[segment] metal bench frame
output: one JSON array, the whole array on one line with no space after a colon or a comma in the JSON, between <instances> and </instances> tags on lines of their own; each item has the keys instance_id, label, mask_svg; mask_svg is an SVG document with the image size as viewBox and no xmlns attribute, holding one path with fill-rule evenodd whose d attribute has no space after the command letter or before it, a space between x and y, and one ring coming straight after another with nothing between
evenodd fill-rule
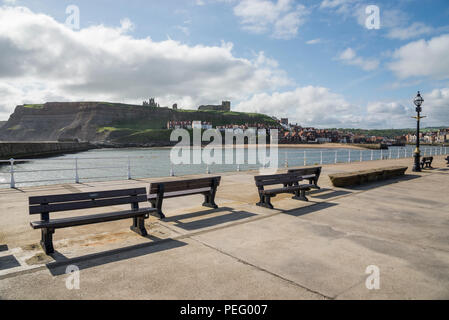
<instances>
[{"instance_id":1,"label":"metal bench frame","mask_svg":"<svg viewBox=\"0 0 449 320\"><path fill-rule=\"evenodd\" d=\"M429 157L423 157L421 161L421 167L422 169L427 168L432 168L431 163L432 165L433 157L431 156Z\"/></svg>"},{"instance_id":2,"label":"metal bench frame","mask_svg":"<svg viewBox=\"0 0 449 320\"><path fill-rule=\"evenodd\" d=\"M215 197L217 189L220 183L221 177L219 176L213 176L215 177L200 178L196 179L180 180L158 182L154 182L150 184L148 199L155 211L151 213L153 215L161 219L165 219L165 215L162 211L163 198L169 198L193 195L198 194L204 194L204 199L203 206L215 209L219 207L215 204Z\"/></svg>"},{"instance_id":3,"label":"metal bench frame","mask_svg":"<svg viewBox=\"0 0 449 320\"><path fill-rule=\"evenodd\" d=\"M288 173L294 173L301 174L303 178L309 181L309 184L314 185L310 188L320 189L320 188L317 183L320 176L322 167L320 166L318 167L311 167L295 169L290 169L289 168Z\"/></svg>"},{"instance_id":4,"label":"metal bench frame","mask_svg":"<svg viewBox=\"0 0 449 320\"><path fill-rule=\"evenodd\" d=\"M33 229L41 229L41 239L40 243L46 254L50 254L54 252L53 241L52 236L56 229L119 220L133 218L133 223L130 229L142 236L146 236L147 232L145 228L144 221L155 208L139 208L139 202L147 202L146 188L135 188L133 189L127 189L107 191L37 196L29 197L29 215L40 214L41 220L29 223ZM113 212L69 217L68 218L50 219L50 213L119 205L130 204L132 210L117 211Z\"/></svg>"},{"instance_id":5,"label":"metal bench frame","mask_svg":"<svg viewBox=\"0 0 449 320\"><path fill-rule=\"evenodd\" d=\"M284 174L266 175L258 176L254 176L255 182L258 189L260 200L256 205L272 209L274 208L271 202L271 198L281 193L290 193L295 195L291 198L297 200L308 201L305 192L310 190L314 185L312 184L304 184L300 185L299 182L303 180L302 174L292 173L286 173ZM282 183L283 187L279 188L265 190L264 187L267 186L277 185Z\"/></svg>"}]
</instances>

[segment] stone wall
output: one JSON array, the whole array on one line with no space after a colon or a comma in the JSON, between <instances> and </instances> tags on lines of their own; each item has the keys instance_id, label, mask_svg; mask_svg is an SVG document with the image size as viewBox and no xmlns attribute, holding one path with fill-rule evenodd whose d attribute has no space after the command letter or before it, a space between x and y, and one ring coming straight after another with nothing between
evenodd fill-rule
<instances>
[{"instance_id":1,"label":"stone wall","mask_svg":"<svg viewBox=\"0 0 449 320\"><path fill-rule=\"evenodd\" d=\"M47 156L68 153L84 151L94 148L91 144L87 143L63 142L0 142L0 159L8 159L12 158L16 159Z\"/></svg>"},{"instance_id":2,"label":"stone wall","mask_svg":"<svg viewBox=\"0 0 449 320\"><path fill-rule=\"evenodd\" d=\"M408 167L402 166L394 166L388 167L352 172L346 172L342 173L330 174L329 177L332 183L336 187L343 187L360 185L362 184L379 181L397 177L404 175Z\"/></svg>"}]
</instances>

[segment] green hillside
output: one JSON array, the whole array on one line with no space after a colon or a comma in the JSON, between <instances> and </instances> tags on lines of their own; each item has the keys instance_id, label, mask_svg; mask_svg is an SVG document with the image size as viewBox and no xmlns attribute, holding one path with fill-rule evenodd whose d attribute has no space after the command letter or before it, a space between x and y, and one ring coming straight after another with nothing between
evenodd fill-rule
<instances>
[{"instance_id":1,"label":"green hillside","mask_svg":"<svg viewBox=\"0 0 449 320\"><path fill-rule=\"evenodd\" d=\"M375 136L379 136L391 138L404 135L411 133L415 133L416 132L416 128L393 129L362 129L344 128L339 128L338 130L346 132L350 132L354 134L360 135ZM421 132L436 131L436 130L444 128L445 127L433 127L429 128L423 128L420 130Z\"/></svg>"},{"instance_id":2,"label":"green hillside","mask_svg":"<svg viewBox=\"0 0 449 320\"><path fill-rule=\"evenodd\" d=\"M120 143L145 143L149 142L169 140L171 130L167 130L167 121L195 121L210 122L213 127L232 124L239 125L261 123L270 126L278 126L277 122L272 118L263 114L228 111L215 111L205 110L203 111L184 109L173 110L168 108L163 107L159 108L152 108L152 112L151 116L137 119L113 122L107 125L97 128L97 133L102 134L109 134L109 141ZM140 108L142 106L135 106Z\"/></svg>"}]
</instances>

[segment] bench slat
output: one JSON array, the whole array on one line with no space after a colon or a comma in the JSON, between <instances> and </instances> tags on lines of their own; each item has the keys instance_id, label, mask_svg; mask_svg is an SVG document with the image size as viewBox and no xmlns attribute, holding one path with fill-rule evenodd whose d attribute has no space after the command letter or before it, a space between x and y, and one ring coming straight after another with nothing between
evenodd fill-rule
<instances>
[{"instance_id":1,"label":"bench slat","mask_svg":"<svg viewBox=\"0 0 449 320\"><path fill-rule=\"evenodd\" d=\"M265 186L279 184L285 184L294 183L303 180L301 175L291 174L284 174L282 175L277 177L273 177L267 176L266 177L262 176L257 176L255 177L256 185L259 186Z\"/></svg>"},{"instance_id":2,"label":"bench slat","mask_svg":"<svg viewBox=\"0 0 449 320\"><path fill-rule=\"evenodd\" d=\"M56 219L52 219L48 221L37 221L31 222L31 226L35 229L46 228L60 228L90 224L105 222L124 219L140 216L156 211L156 209L150 208L143 208L136 210L129 210L123 211L98 214L83 216L64 218Z\"/></svg>"},{"instance_id":3,"label":"bench slat","mask_svg":"<svg viewBox=\"0 0 449 320\"><path fill-rule=\"evenodd\" d=\"M313 185L305 184L304 185L288 186L290 187L279 188L266 190L260 191L264 194L273 194L284 193L293 192L299 190L304 190L311 189L309 188Z\"/></svg>"},{"instance_id":4,"label":"bench slat","mask_svg":"<svg viewBox=\"0 0 449 320\"><path fill-rule=\"evenodd\" d=\"M219 185L221 177L220 176L213 177L194 179L173 181L159 182L154 182L150 184L150 189L149 194L153 194L157 193L161 184L163 184L165 193L184 190L195 189L203 188L212 186L212 181L215 180L217 181L217 186Z\"/></svg>"},{"instance_id":5,"label":"bench slat","mask_svg":"<svg viewBox=\"0 0 449 320\"><path fill-rule=\"evenodd\" d=\"M64 202L53 204L43 205L29 206L29 214L36 214L48 212L56 212L73 210L93 208L106 206L110 206L126 204L134 203L139 202L143 202L147 201L147 197L145 193L144 195L133 196L129 196L117 198L113 198L96 200L91 200L75 202Z\"/></svg>"},{"instance_id":6,"label":"bench slat","mask_svg":"<svg viewBox=\"0 0 449 320\"><path fill-rule=\"evenodd\" d=\"M106 191L78 193L50 195L40 196L35 196L29 197L29 205L46 203L63 202L86 200L108 198L136 195L146 195L146 188L134 188L132 189L114 190Z\"/></svg>"},{"instance_id":7,"label":"bench slat","mask_svg":"<svg viewBox=\"0 0 449 320\"><path fill-rule=\"evenodd\" d=\"M182 196L198 194L206 192L208 192L212 189L209 187L205 188L193 189L188 190L171 192L164 192L163 197L166 198ZM155 199L157 198L157 194L150 194L149 196L148 194L148 199Z\"/></svg>"},{"instance_id":8,"label":"bench slat","mask_svg":"<svg viewBox=\"0 0 449 320\"><path fill-rule=\"evenodd\" d=\"M288 173L300 173L304 175L311 174L318 174L321 172L321 168L323 167L309 167L307 168L290 169L289 168Z\"/></svg>"}]
</instances>

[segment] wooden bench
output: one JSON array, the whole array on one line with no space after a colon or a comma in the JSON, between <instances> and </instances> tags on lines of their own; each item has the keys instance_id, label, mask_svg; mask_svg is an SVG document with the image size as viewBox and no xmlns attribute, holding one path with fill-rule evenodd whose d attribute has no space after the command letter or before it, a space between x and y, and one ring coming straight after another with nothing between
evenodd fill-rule
<instances>
[{"instance_id":1,"label":"wooden bench","mask_svg":"<svg viewBox=\"0 0 449 320\"><path fill-rule=\"evenodd\" d=\"M220 176L194 179L158 182L151 183L148 196L148 200L156 210L151 214L163 219L165 216L162 211L162 203L164 198L169 198L185 196L197 194L203 194L205 198L202 206L209 207L215 209L219 207L215 203L215 197L217 188L219 185L221 178Z\"/></svg>"},{"instance_id":2,"label":"wooden bench","mask_svg":"<svg viewBox=\"0 0 449 320\"><path fill-rule=\"evenodd\" d=\"M41 245L47 255L54 252L52 236L56 229L98 223L133 218L133 223L130 229L145 237L147 233L144 225L144 221L154 209L150 208L143 208L139 209L139 202L147 202L146 188L136 188L132 189L79 193L38 196L29 197L29 214L40 214L42 220L29 223L33 229L41 229ZM125 204L131 204L131 210L118 211L107 213L94 214L55 219L50 219L49 213L110 206L122 205Z\"/></svg>"},{"instance_id":3,"label":"wooden bench","mask_svg":"<svg viewBox=\"0 0 449 320\"><path fill-rule=\"evenodd\" d=\"M423 157L421 161L421 168L431 168L432 160L433 162L433 157L431 156L429 157Z\"/></svg>"},{"instance_id":4,"label":"wooden bench","mask_svg":"<svg viewBox=\"0 0 449 320\"><path fill-rule=\"evenodd\" d=\"M265 207L273 209L273 205L271 203L271 198L281 193L290 193L294 194L293 199L308 201L307 197L305 196L305 192L311 190L309 189L315 186L311 184L304 184L300 185L299 182L303 179L302 174L292 173L288 173L284 174L267 175L257 176L254 177L256 185L258 189L260 200L257 204L259 206ZM266 186L271 186L279 184L283 185L283 187L266 190L263 188Z\"/></svg>"},{"instance_id":5,"label":"wooden bench","mask_svg":"<svg viewBox=\"0 0 449 320\"><path fill-rule=\"evenodd\" d=\"M317 185L317 183L321 173L321 168L323 167L306 167L308 168L290 169L289 168L288 173L297 173L302 175L303 179L308 180L309 184L313 185L312 188L319 189L321 188Z\"/></svg>"}]
</instances>

